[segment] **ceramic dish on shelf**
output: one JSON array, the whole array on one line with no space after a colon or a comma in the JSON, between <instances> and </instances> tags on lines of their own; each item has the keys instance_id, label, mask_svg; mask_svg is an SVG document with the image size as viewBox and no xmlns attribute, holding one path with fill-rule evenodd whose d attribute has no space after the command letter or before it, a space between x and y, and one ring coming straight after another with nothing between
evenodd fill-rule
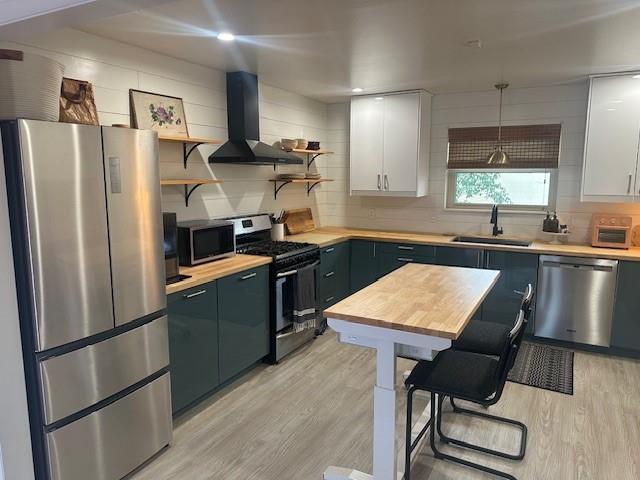
<instances>
[{"instance_id":1,"label":"ceramic dish on shelf","mask_svg":"<svg viewBox=\"0 0 640 480\"><path fill-rule=\"evenodd\" d=\"M297 148L298 144L298 140L292 139L282 138L280 142L281 146L284 150L290 151L293 149Z\"/></svg>"},{"instance_id":2,"label":"ceramic dish on shelf","mask_svg":"<svg viewBox=\"0 0 640 480\"><path fill-rule=\"evenodd\" d=\"M319 150L320 148L320 142L318 141L308 141L306 148L309 150Z\"/></svg>"},{"instance_id":3,"label":"ceramic dish on shelf","mask_svg":"<svg viewBox=\"0 0 640 480\"><path fill-rule=\"evenodd\" d=\"M277 179L282 180L294 180L305 179L305 173L285 173L278 175Z\"/></svg>"},{"instance_id":4,"label":"ceramic dish on shelf","mask_svg":"<svg viewBox=\"0 0 640 480\"><path fill-rule=\"evenodd\" d=\"M297 145L295 148L303 150L308 148L308 142L306 139L300 138L295 140L298 142L297 143Z\"/></svg>"},{"instance_id":5,"label":"ceramic dish on shelf","mask_svg":"<svg viewBox=\"0 0 640 480\"><path fill-rule=\"evenodd\" d=\"M321 177L321 173L313 173L309 172L311 173L307 173L306 176L307 179L320 179Z\"/></svg>"}]
</instances>

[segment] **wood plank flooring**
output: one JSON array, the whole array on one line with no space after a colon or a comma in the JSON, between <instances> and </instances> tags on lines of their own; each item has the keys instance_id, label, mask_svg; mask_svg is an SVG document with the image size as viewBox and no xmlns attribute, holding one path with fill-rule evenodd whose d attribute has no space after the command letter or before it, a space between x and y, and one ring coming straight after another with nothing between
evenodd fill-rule
<instances>
[{"instance_id":1,"label":"wood plank flooring","mask_svg":"<svg viewBox=\"0 0 640 480\"><path fill-rule=\"evenodd\" d=\"M276 366L261 366L176 421L173 444L130 478L137 480L321 480L324 469L330 465L351 467L370 473L372 461L372 387L375 381L375 351L339 344L334 333L327 333ZM568 396L508 382L501 401L489 411L526 422L530 430L527 454L523 462L513 462L442 446L442 450L510 472L520 480L636 480L640 478L640 361L579 352L575 356L574 396ZM445 415L443 430L461 438L507 450L515 450L516 433L508 428L460 416ZM412 471L414 480L488 479L493 477L454 464L434 460L426 445L418 455ZM404 396L401 391L398 398L399 436L403 428ZM402 380L401 372L411 367L412 362L398 359L398 383Z\"/></svg>"}]
</instances>

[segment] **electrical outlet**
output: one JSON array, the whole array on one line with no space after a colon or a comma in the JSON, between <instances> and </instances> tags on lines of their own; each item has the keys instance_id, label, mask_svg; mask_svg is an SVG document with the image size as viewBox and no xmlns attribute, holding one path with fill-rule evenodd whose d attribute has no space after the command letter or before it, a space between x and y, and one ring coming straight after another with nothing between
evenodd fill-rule
<instances>
[{"instance_id":1,"label":"electrical outlet","mask_svg":"<svg viewBox=\"0 0 640 480\"><path fill-rule=\"evenodd\" d=\"M369 218L375 218L375 209L369 209Z\"/></svg>"}]
</instances>

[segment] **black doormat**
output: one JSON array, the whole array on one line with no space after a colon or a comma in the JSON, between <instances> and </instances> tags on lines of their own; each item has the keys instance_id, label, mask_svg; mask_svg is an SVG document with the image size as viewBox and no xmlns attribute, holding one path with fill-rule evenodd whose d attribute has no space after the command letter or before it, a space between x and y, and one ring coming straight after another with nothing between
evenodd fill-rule
<instances>
[{"instance_id":1,"label":"black doormat","mask_svg":"<svg viewBox=\"0 0 640 480\"><path fill-rule=\"evenodd\" d=\"M534 343L522 342L516 361L508 376L509 381L566 394L573 395L573 370L574 352L549 346Z\"/></svg>"}]
</instances>

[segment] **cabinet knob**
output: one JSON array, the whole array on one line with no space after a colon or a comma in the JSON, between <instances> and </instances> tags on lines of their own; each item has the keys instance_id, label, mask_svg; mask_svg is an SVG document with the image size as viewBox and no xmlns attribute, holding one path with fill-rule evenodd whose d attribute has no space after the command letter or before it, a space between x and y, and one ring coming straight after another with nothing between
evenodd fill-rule
<instances>
[{"instance_id":1,"label":"cabinet knob","mask_svg":"<svg viewBox=\"0 0 640 480\"><path fill-rule=\"evenodd\" d=\"M389 189L389 185L388 176L386 173L384 176L384 189L388 191Z\"/></svg>"},{"instance_id":2,"label":"cabinet knob","mask_svg":"<svg viewBox=\"0 0 640 480\"><path fill-rule=\"evenodd\" d=\"M628 194L631 193L632 184L632 180L633 174L631 173L629 173L628 178L628 187L627 192Z\"/></svg>"},{"instance_id":3,"label":"cabinet knob","mask_svg":"<svg viewBox=\"0 0 640 480\"><path fill-rule=\"evenodd\" d=\"M329 278L335 275L335 273L336 272L332 271L330 272L329 272L324 275L326 277L324 278Z\"/></svg>"},{"instance_id":4,"label":"cabinet knob","mask_svg":"<svg viewBox=\"0 0 640 480\"><path fill-rule=\"evenodd\" d=\"M377 176L377 186L378 190L381 190L381 176L379 173Z\"/></svg>"},{"instance_id":5,"label":"cabinet knob","mask_svg":"<svg viewBox=\"0 0 640 480\"><path fill-rule=\"evenodd\" d=\"M241 277L241 280L247 280L256 276L258 274L255 272L248 274Z\"/></svg>"},{"instance_id":6,"label":"cabinet knob","mask_svg":"<svg viewBox=\"0 0 640 480\"><path fill-rule=\"evenodd\" d=\"M201 295L206 293L206 290L202 290L189 294L183 295L183 298L188 299L190 299Z\"/></svg>"}]
</instances>

